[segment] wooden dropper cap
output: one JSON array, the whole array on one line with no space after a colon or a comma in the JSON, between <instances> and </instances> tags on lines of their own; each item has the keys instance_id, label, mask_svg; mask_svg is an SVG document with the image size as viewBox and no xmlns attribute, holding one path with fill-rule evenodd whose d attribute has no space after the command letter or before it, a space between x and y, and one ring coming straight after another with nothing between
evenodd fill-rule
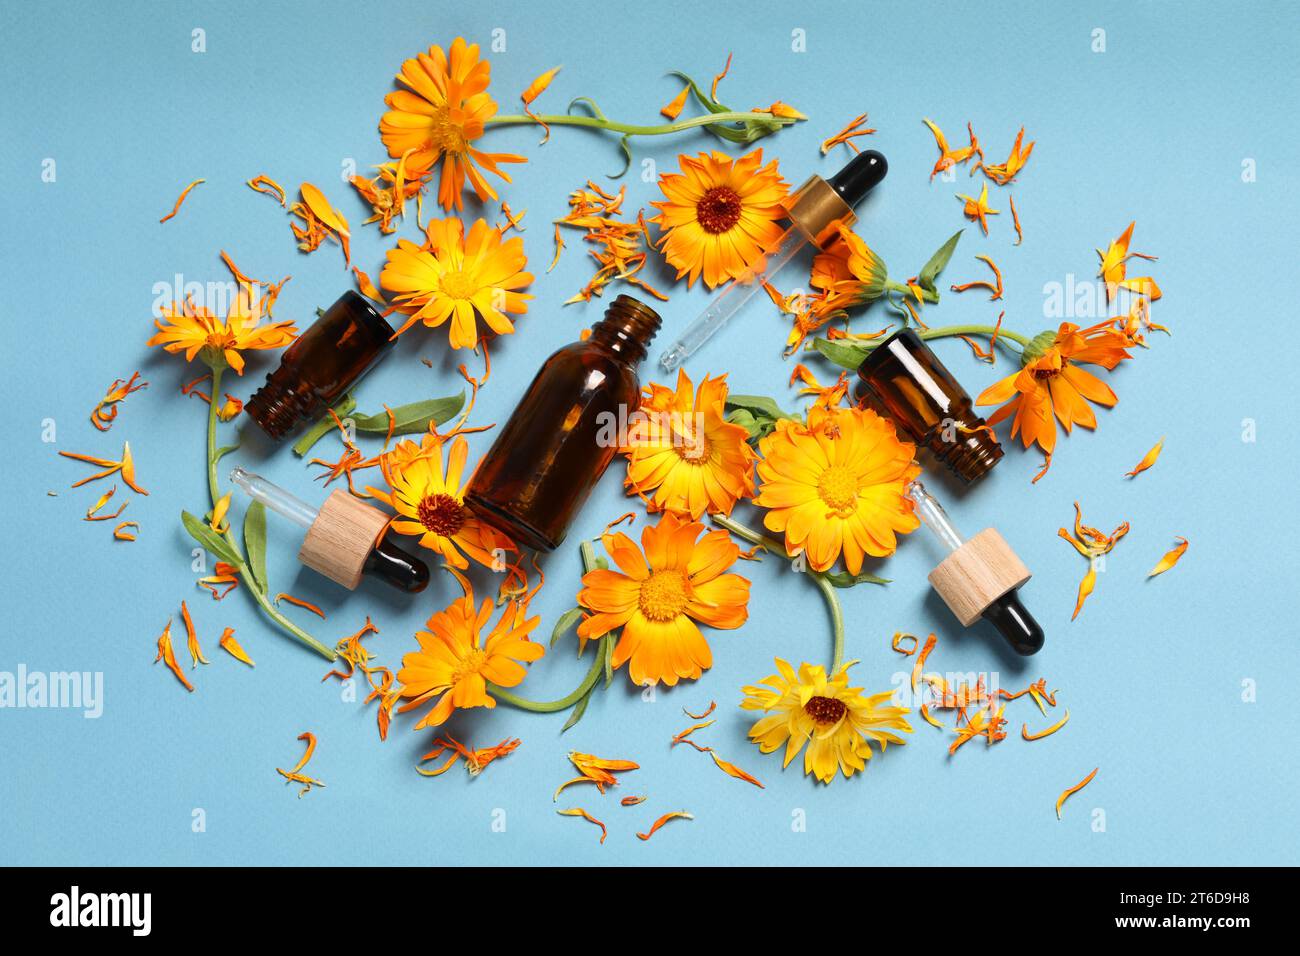
<instances>
[{"instance_id":1,"label":"wooden dropper cap","mask_svg":"<svg viewBox=\"0 0 1300 956\"><path fill-rule=\"evenodd\" d=\"M297 558L303 563L352 591L359 585L367 561L388 525L388 515L362 502L343 489L337 489L322 503L317 516L308 529Z\"/></svg>"},{"instance_id":2,"label":"wooden dropper cap","mask_svg":"<svg viewBox=\"0 0 1300 956\"><path fill-rule=\"evenodd\" d=\"M963 540L938 502L919 481L913 481L907 491L921 520L950 549L950 553L927 575L931 584L963 626L968 627L981 618L992 623L1017 652L1024 655L1036 653L1044 644L1043 630L1020 602L1017 590L1030 579L1031 573L997 530L988 527L968 540Z\"/></svg>"}]
</instances>

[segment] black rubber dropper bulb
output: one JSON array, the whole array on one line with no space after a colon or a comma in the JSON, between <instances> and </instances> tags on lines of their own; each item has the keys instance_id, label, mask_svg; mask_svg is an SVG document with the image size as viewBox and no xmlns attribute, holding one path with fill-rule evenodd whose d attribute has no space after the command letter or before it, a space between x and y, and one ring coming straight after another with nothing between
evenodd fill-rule
<instances>
[{"instance_id":1,"label":"black rubber dropper bulb","mask_svg":"<svg viewBox=\"0 0 1300 956\"><path fill-rule=\"evenodd\" d=\"M393 586L408 593L418 593L428 585L430 573L427 566L422 560L408 552L392 541L389 536L384 536L368 556L363 567L363 573L376 576Z\"/></svg>"},{"instance_id":2,"label":"black rubber dropper bulb","mask_svg":"<svg viewBox=\"0 0 1300 956\"><path fill-rule=\"evenodd\" d=\"M888 165L884 155L874 150L866 150L856 156L838 172L827 181L838 195L851 207L856 207L868 193L884 179L887 173Z\"/></svg>"},{"instance_id":3,"label":"black rubber dropper bulb","mask_svg":"<svg viewBox=\"0 0 1300 956\"><path fill-rule=\"evenodd\" d=\"M1006 593L993 602L982 614L982 618L992 624L1003 636L1017 653L1027 656L1034 654L1044 646L1045 636L1042 628L1024 606L1019 597L1017 589Z\"/></svg>"}]
</instances>

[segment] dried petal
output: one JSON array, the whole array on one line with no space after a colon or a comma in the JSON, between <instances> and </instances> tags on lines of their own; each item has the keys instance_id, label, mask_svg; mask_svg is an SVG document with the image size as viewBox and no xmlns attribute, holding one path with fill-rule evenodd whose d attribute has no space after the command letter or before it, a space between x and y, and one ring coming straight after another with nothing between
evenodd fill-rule
<instances>
[{"instance_id":1,"label":"dried petal","mask_svg":"<svg viewBox=\"0 0 1300 956\"><path fill-rule=\"evenodd\" d=\"M161 659L187 690L193 693L194 687L182 672L176 660L170 634L171 619L170 618L157 642L158 652L154 662L156 663Z\"/></svg>"},{"instance_id":2,"label":"dried petal","mask_svg":"<svg viewBox=\"0 0 1300 956\"><path fill-rule=\"evenodd\" d=\"M1179 543L1172 549L1166 553L1157 565L1153 568L1147 577L1152 577L1163 573L1173 567L1181 558L1186 551L1188 546L1187 538L1175 538Z\"/></svg>"},{"instance_id":3,"label":"dried petal","mask_svg":"<svg viewBox=\"0 0 1300 956\"><path fill-rule=\"evenodd\" d=\"M234 628L226 627L219 641L219 646L238 660L251 667L255 666L253 661L234 637Z\"/></svg>"},{"instance_id":4,"label":"dried petal","mask_svg":"<svg viewBox=\"0 0 1300 956\"><path fill-rule=\"evenodd\" d=\"M754 777L733 764L720 758L715 751L710 750L710 755L713 759L715 764L725 773L733 777L750 783L764 790L764 785Z\"/></svg>"},{"instance_id":5,"label":"dried petal","mask_svg":"<svg viewBox=\"0 0 1300 956\"><path fill-rule=\"evenodd\" d=\"M1031 734L1028 731L1027 723L1022 725L1022 736L1027 742L1044 738L1053 734L1064 726L1069 721L1069 713L1068 707L1063 718L1042 731Z\"/></svg>"},{"instance_id":6,"label":"dried petal","mask_svg":"<svg viewBox=\"0 0 1300 956\"><path fill-rule=\"evenodd\" d=\"M1061 819L1061 809L1066 800L1072 795L1082 789L1091 782L1096 775L1100 767L1096 768L1079 783L1063 791L1056 802L1056 813L1058 820Z\"/></svg>"},{"instance_id":7,"label":"dried petal","mask_svg":"<svg viewBox=\"0 0 1300 956\"><path fill-rule=\"evenodd\" d=\"M204 179L198 179L186 186L177 199L171 212L166 215L159 220L160 223L165 223L176 215L187 196L196 186L204 182Z\"/></svg>"},{"instance_id":8,"label":"dried petal","mask_svg":"<svg viewBox=\"0 0 1300 956\"><path fill-rule=\"evenodd\" d=\"M1145 455L1132 471L1126 473L1124 477L1130 478L1150 468L1157 460L1162 450L1164 441L1164 436Z\"/></svg>"},{"instance_id":9,"label":"dried petal","mask_svg":"<svg viewBox=\"0 0 1300 956\"><path fill-rule=\"evenodd\" d=\"M585 809L579 808L558 809L556 812L562 815L571 816L579 816L591 823L600 827L601 831L601 835L599 839L600 844L604 844L607 834L607 828L605 824L588 813Z\"/></svg>"},{"instance_id":10,"label":"dried petal","mask_svg":"<svg viewBox=\"0 0 1300 956\"><path fill-rule=\"evenodd\" d=\"M673 811L662 816L653 823L648 832L636 834L638 838L644 841L648 839L665 824L671 820L679 818L686 819L694 819L693 815L685 811Z\"/></svg>"}]
</instances>

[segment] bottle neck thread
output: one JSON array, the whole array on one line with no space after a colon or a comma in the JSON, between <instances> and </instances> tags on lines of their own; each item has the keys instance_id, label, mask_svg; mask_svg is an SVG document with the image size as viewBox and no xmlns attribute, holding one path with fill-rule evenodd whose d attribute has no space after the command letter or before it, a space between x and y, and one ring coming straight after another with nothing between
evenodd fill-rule
<instances>
[{"instance_id":1,"label":"bottle neck thread","mask_svg":"<svg viewBox=\"0 0 1300 956\"><path fill-rule=\"evenodd\" d=\"M638 362L646 356L649 343L653 340L662 323L659 313L640 300L628 295L619 295L608 307L603 318L592 328L591 339L626 357L632 363Z\"/></svg>"}]
</instances>

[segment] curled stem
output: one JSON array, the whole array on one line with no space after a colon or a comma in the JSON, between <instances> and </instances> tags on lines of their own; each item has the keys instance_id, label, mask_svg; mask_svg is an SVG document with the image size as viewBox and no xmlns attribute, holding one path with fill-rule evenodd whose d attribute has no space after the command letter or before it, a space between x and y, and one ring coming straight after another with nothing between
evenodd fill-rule
<instances>
[{"instance_id":1,"label":"curled stem","mask_svg":"<svg viewBox=\"0 0 1300 956\"><path fill-rule=\"evenodd\" d=\"M832 657L830 673L834 674L842 663L845 633L843 616L835 587L822 573L809 569L806 573L810 575L826 600L831 618L832 630ZM747 541L781 557L792 560L784 545L775 539L756 531L733 519L722 515L711 515L712 522Z\"/></svg>"},{"instance_id":2,"label":"curled stem","mask_svg":"<svg viewBox=\"0 0 1300 956\"><path fill-rule=\"evenodd\" d=\"M594 659L588 671L579 684L572 692L556 700L543 702L528 700L494 684L488 684L488 691L499 701L524 710L537 713L555 713L571 708L584 698L593 688L604 668L604 663L608 655L612 634L605 634L597 641ZM591 540L585 538L579 547L584 572L590 572L596 568L596 558Z\"/></svg>"},{"instance_id":3,"label":"curled stem","mask_svg":"<svg viewBox=\"0 0 1300 956\"><path fill-rule=\"evenodd\" d=\"M242 550L235 541L229 525L222 533L234 554L240 556L236 566L238 574L264 613L299 641L329 661L335 661L337 654L313 637L282 614L257 587L244 559ZM207 470L211 505L214 509L220 497L217 469L216 438L218 411L217 399L224 370L224 365L214 364L212 368L212 393L210 398L207 428Z\"/></svg>"}]
</instances>

